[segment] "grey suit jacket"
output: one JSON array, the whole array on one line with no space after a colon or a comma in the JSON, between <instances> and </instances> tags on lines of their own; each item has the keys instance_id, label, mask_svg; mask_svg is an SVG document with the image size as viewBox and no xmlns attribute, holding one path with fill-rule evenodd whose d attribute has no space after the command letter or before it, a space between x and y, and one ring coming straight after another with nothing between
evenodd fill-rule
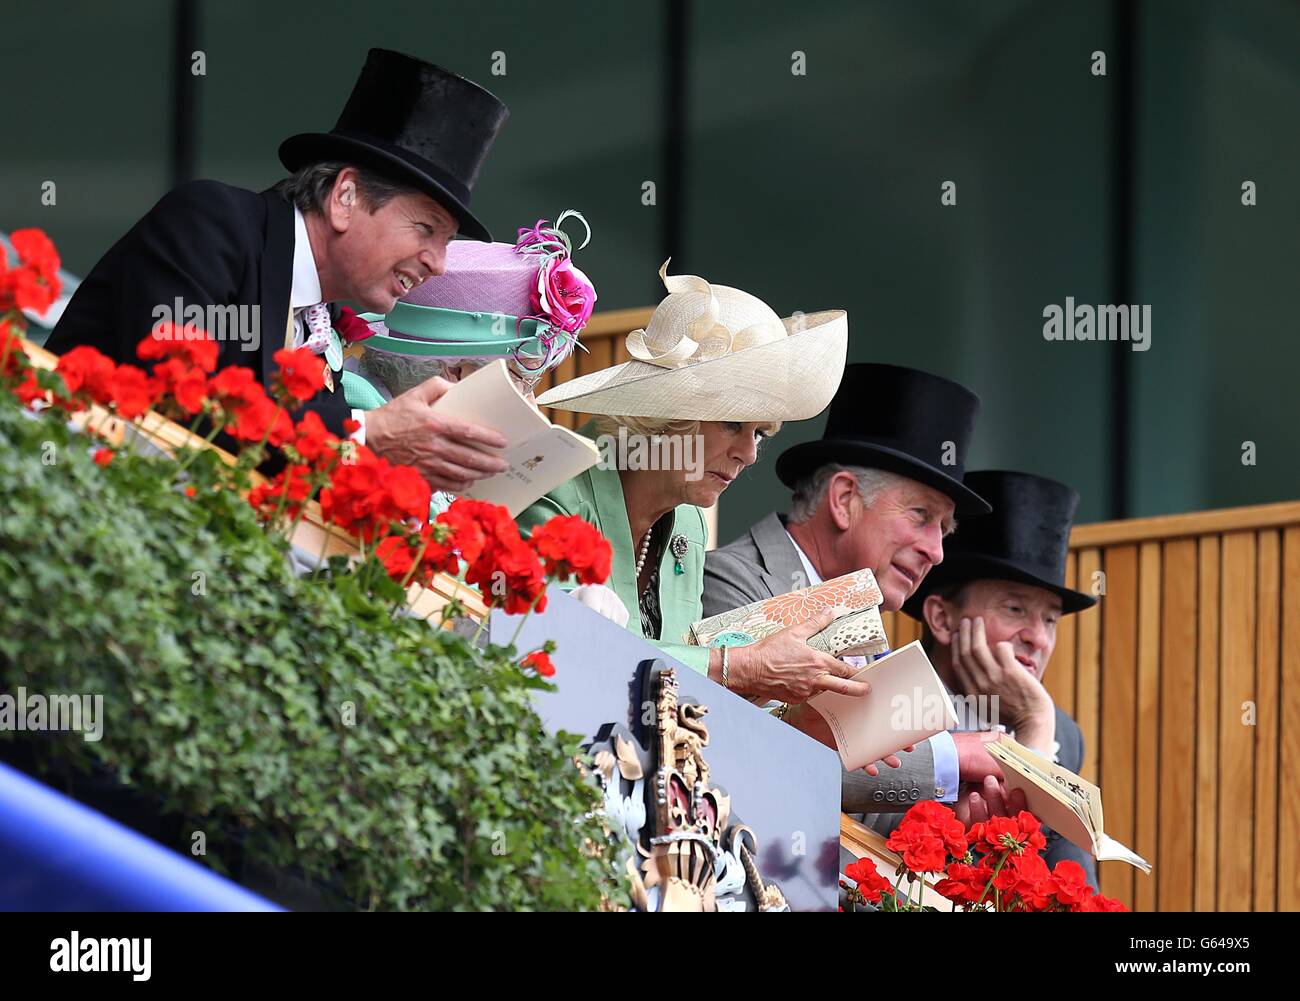
<instances>
[{"instance_id":1,"label":"grey suit jacket","mask_svg":"<svg viewBox=\"0 0 1300 1001\"><path fill-rule=\"evenodd\" d=\"M704 574L703 611L706 617L808 586L811 582L787 533L780 515L773 513L753 526L737 540L706 555ZM904 765L897 769L881 767L879 777L873 778L862 771L842 772L842 811L857 815L869 812L902 813L917 801L938 799L933 766L933 754L928 742L921 742L912 753L899 753Z\"/></svg>"},{"instance_id":2,"label":"grey suit jacket","mask_svg":"<svg viewBox=\"0 0 1300 1001\"><path fill-rule=\"evenodd\" d=\"M1076 773L1081 770L1084 754L1084 740L1080 727L1071 717L1057 706L1055 739L1058 745L1057 758L1060 765ZM1089 884L1096 892L1099 888L1093 855L1045 827L1047 842L1044 858L1049 868L1053 868L1061 860L1070 860L1079 864L1083 869ZM867 816L863 822L886 836L896 827L901 818L895 814L882 810Z\"/></svg>"}]
</instances>

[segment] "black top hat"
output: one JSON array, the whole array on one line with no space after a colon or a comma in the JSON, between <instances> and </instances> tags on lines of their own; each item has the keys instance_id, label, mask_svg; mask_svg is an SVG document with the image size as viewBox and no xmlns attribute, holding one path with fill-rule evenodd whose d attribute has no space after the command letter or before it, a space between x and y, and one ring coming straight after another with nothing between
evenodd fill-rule
<instances>
[{"instance_id":1,"label":"black top hat","mask_svg":"<svg viewBox=\"0 0 1300 1001\"><path fill-rule=\"evenodd\" d=\"M1061 597L1064 614L1069 614L1095 605L1096 597L1063 586L1071 525L1079 494L1062 483L1029 473L1002 471L982 471L966 474L965 483L992 501L994 513L961 522L955 535L945 542L944 560L929 571L902 611L920 620L925 596L946 585L981 579L1016 580L1050 591Z\"/></svg>"},{"instance_id":2,"label":"black top hat","mask_svg":"<svg viewBox=\"0 0 1300 1001\"><path fill-rule=\"evenodd\" d=\"M962 385L939 376L906 367L871 363L848 365L830 407L826 428L821 439L792 446L777 458L776 475L789 487L827 463L863 466L894 472L931 486L954 500L958 514L982 514L990 511L989 503L962 484L965 456L980 407L979 397Z\"/></svg>"},{"instance_id":3,"label":"black top hat","mask_svg":"<svg viewBox=\"0 0 1300 1001\"><path fill-rule=\"evenodd\" d=\"M488 151L509 113L500 99L470 81L430 63L389 50L372 49L344 109L331 133L299 133L280 144L279 157L290 171L324 160L345 159L371 166L426 192L455 216L464 235L490 242L491 235L469 209L471 191Z\"/></svg>"}]
</instances>

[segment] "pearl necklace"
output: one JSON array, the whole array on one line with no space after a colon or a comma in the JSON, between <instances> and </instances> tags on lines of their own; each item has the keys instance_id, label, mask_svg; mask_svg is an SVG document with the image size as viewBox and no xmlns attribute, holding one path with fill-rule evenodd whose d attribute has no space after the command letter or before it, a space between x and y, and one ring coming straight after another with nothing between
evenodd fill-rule
<instances>
[{"instance_id":1,"label":"pearl necklace","mask_svg":"<svg viewBox=\"0 0 1300 1001\"><path fill-rule=\"evenodd\" d=\"M638 581L646 563L653 532L653 525L651 530L647 531L639 550L638 560L637 560L634 579Z\"/></svg>"}]
</instances>

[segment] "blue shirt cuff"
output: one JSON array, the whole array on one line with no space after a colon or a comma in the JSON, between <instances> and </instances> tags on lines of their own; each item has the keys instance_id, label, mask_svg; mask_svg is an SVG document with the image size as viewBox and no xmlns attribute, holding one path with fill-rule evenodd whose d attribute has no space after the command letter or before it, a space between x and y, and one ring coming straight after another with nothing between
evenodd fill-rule
<instances>
[{"instance_id":1,"label":"blue shirt cuff","mask_svg":"<svg viewBox=\"0 0 1300 1001\"><path fill-rule=\"evenodd\" d=\"M953 803L957 798L960 772L958 754L954 739L948 731L943 731L930 738L935 778L935 799L942 803Z\"/></svg>"}]
</instances>

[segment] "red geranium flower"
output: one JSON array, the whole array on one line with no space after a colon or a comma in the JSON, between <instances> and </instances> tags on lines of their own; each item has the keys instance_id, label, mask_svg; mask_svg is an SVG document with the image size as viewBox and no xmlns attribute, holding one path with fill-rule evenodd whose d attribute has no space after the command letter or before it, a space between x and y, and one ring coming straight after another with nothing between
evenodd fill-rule
<instances>
[{"instance_id":1,"label":"red geranium flower","mask_svg":"<svg viewBox=\"0 0 1300 1001\"><path fill-rule=\"evenodd\" d=\"M287 412L270 400L251 369L231 366L223 369L210 380L210 390L226 413L228 421L226 429L231 436L239 440L257 442L268 441L277 448L291 440L294 430L292 421Z\"/></svg>"},{"instance_id":2,"label":"red geranium flower","mask_svg":"<svg viewBox=\"0 0 1300 1001\"><path fill-rule=\"evenodd\" d=\"M216 374L211 381L211 389L223 406L228 409L266 398L264 390L251 369L240 366L228 366Z\"/></svg>"},{"instance_id":3,"label":"red geranium flower","mask_svg":"<svg viewBox=\"0 0 1300 1001\"><path fill-rule=\"evenodd\" d=\"M26 268L9 270L5 277L9 292L15 305L20 309L33 311L42 315L58 296L59 286L57 279L52 283L47 283L33 270Z\"/></svg>"},{"instance_id":4,"label":"red geranium flower","mask_svg":"<svg viewBox=\"0 0 1300 1001\"><path fill-rule=\"evenodd\" d=\"M58 296L61 286L58 276L59 258L53 244L41 230L29 228L16 231L9 236L19 260L19 266L9 270L4 254L0 252L0 313L7 312L15 306L43 314Z\"/></svg>"},{"instance_id":5,"label":"red geranium flower","mask_svg":"<svg viewBox=\"0 0 1300 1001\"><path fill-rule=\"evenodd\" d=\"M902 854L909 870L917 873L943 871L950 854L962 859L966 853L966 836L961 824L951 810L941 804L925 801L912 807L887 841L887 847Z\"/></svg>"},{"instance_id":6,"label":"red geranium flower","mask_svg":"<svg viewBox=\"0 0 1300 1001\"><path fill-rule=\"evenodd\" d=\"M330 486L322 490L320 500L323 514L326 519L368 542L388 532L388 519L378 520L377 516L384 497L384 479L391 468L388 463L363 446L357 446L354 453L355 461L338 465L333 471Z\"/></svg>"},{"instance_id":7,"label":"red geranium flower","mask_svg":"<svg viewBox=\"0 0 1300 1001\"><path fill-rule=\"evenodd\" d=\"M279 447L291 440L293 433L293 424L288 412L264 396L234 409L234 418L226 429L231 436L242 441L257 442L268 441L272 446Z\"/></svg>"},{"instance_id":8,"label":"red geranium flower","mask_svg":"<svg viewBox=\"0 0 1300 1001\"><path fill-rule=\"evenodd\" d=\"M992 874L991 868L985 863L975 866L970 866L960 862L953 862L947 867L946 878L938 882L935 887L936 891L948 899L960 904L975 904L983 898Z\"/></svg>"},{"instance_id":9,"label":"red geranium flower","mask_svg":"<svg viewBox=\"0 0 1300 1001\"><path fill-rule=\"evenodd\" d=\"M937 836L925 825L917 823L909 824L905 820L891 834L886 843L887 847L903 856L904 863L911 872L919 874L942 871L947 863L947 854L943 840Z\"/></svg>"},{"instance_id":10,"label":"red geranium flower","mask_svg":"<svg viewBox=\"0 0 1300 1001\"><path fill-rule=\"evenodd\" d=\"M547 574L561 578L576 577L580 584L602 584L608 579L611 567L612 551L610 544L594 526L577 516L557 516L534 528L531 538L532 545L544 562Z\"/></svg>"},{"instance_id":11,"label":"red geranium flower","mask_svg":"<svg viewBox=\"0 0 1300 1001\"><path fill-rule=\"evenodd\" d=\"M9 238L22 264L34 269L38 276L57 288L57 273L60 266L60 259L54 244L42 230L35 228L27 228L14 231Z\"/></svg>"},{"instance_id":12,"label":"red geranium flower","mask_svg":"<svg viewBox=\"0 0 1300 1001\"><path fill-rule=\"evenodd\" d=\"M999 854L1009 849L1017 854L1027 851L1043 851L1047 842L1041 831L1041 825L1033 815L1026 811L1022 811L1015 817L995 817L986 822L974 824L967 833L967 841L973 849L982 854Z\"/></svg>"},{"instance_id":13,"label":"red geranium flower","mask_svg":"<svg viewBox=\"0 0 1300 1001\"><path fill-rule=\"evenodd\" d=\"M399 582L405 579L415 565L418 549L414 549L403 535L393 534L382 539L376 548L375 553L390 578Z\"/></svg>"},{"instance_id":14,"label":"red geranium flower","mask_svg":"<svg viewBox=\"0 0 1300 1001\"><path fill-rule=\"evenodd\" d=\"M1081 901L1075 910L1079 912L1128 912L1128 908L1117 899L1106 897L1100 894L1096 894Z\"/></svg>"},{"instance_id":15,"label":"red geranium flower","mask_svg":"<svg viewBox=\"0 0 1300 1001\"><path fill-rule=\"evenodd\" d=\"M76 395L80 394L106 406L112 399L114 374L116 367L111 358L90 345L82 345L73 348L60 357L56 366L56 372L61 375L70 394Z\"/></svg>"},{"instance_id":16,"label":"red geranium flower","mask_svg":"<svg viewBox=\"0 0 1300 1001\"><path fill-rule=\"evenodd\" d=\"M485 601L495 607L501 607L509 614L525 612L534 607L540 611L546 608L544 569L534 549L521 539L517 526L503 506L459 497L437 520L452 528L455 546L468 564L465 580L478 587Z\"/></svg>"},{"instance_id":17,"label":"red geranium flower","mask_svg":"<svg viewBox=\"0 0 1300 1001\"><path fill-rule=\"evenodd\" d=\"M521 662L522 666L534 668L540 677L552 677L555 673L555 668L548 654L544 651L538 650L527 655Z\"/></svg>"},{"instance_id":18,"label":"red geranium flower","mask_svg":"<svg viewBox=\"0 0 1300 1001\"><path fill-rule=\"evenodd\" d=\"M516 541L496 547L494 555L494 565L488 575L487 593L483 595L489 604L498 605L508 614L521 614L533 608L543 612L546 606L545 577L541 563L531 548L516 536Z\"/></svg>"},{"instance_id":19,"label":"red geranium flower","mask_svg":"<svg viewBox=\"0 0 1300 1001\"><path fill-rule=\"evenodd\" d=\"M995 883L999 890L1012 893L1026 910L1040 911L1046 909L1053 903L1055 886L1045 861L1036 851L1009 855Z\"/></svg>"},{"instance_id":20,"label":"red geranium flower","mask_svg":"<svg viewBox=\"0 0 1300 1001\"><path fill-rule=\"evenodd\" d=\"M180 326L170 322L159 322L137 346L136 353L139 358L146 361L167 358L180 359L204 372L212 372L216 367L219 355L219 346L206 331L192 324Z\"/></svg>"},{"instance_id":21,"label":"red geranium flower","mask_svg":"<svg viewBox=\"0 0 1300 1001\"><path fill-rule=\"evenodd\" d=\"M437 573L457 574L459 567L459 561L452 532L440 523L432 523L421 527L421 543L424 548L418 573L422 580L427 580Z\"/></svg>"},{"instance_id":22,"label":"red geranium flower","mask_svg":"<svg viewBox=\"0 0 1300 1001\"><path fill-rule=\"evenodd\" d=\"M332 458L334 454L333 447L339 439L327 430L318 414L308 410L298 422L295 428L295 436L290 445L305 462L315 463L323 457Z\"/></svg>"},{"instance_id":23,"label":"red geranium flower","mask_svg":"<svg viewBox=\"0 0 1300 1001\"><path fill-rule=\"evenodd\" d=\"M24 405L30 407L35 401L45 399L47 394L45 389L41 387L37 381L34 370L29 369L25 374L24 380L13 388L13 392Z\"/></svg>"},{"instance_id":24,"label":"red geranium flower","mask_svg":"<svg viewBox=\"0 0 1300 1001\"><path fill-rule=\"evenodd\" d=\"M462 559L471 564L478 560L484 549L489 543L489 535L495 534L491 519L495 517L494 506L481 501L465 498L456 498L447 510L438 515L437 521L448 526L452 531L455 545Z\"/></svg>"},{"instance_id":25,"label":"red geranium flower","mask_svg":"<svg viewBox=\"0 0 1300 1001\"><path fill-rule=\"evenodd\" d=\"M14 323L0 317L0 357L3 361L3 369L0 376L12 375L18 371L19 367L27 363L27 357L22 345L21 334ZM3 261L0 259L0 289L3 289ZM0 314L6 311L4 305L0 301Z\"/></svg>"},{"instance_id":26,"label":"red geranium flower","mask_svg":"<svg viewBox=\"0 0 1300 1001\"><path fill-rule=\"evenodd\" d=\"M158 385L141 369L132 365L123 364L116 368L111 381L111 397L116 406L118 414L128 419L133 419L142 415L152 407L158 396Z\"/></svg>"},{"instance_id":27,"label":"red geranium flower","mask_svg":"<svg viewBox=\"0 0 1300 1001\"><path fill-rule=\"evenodd\" d=\"M160 394L172 397L184 413L192 415L200 412L208 395L210 380L203 370L187 363L184 359L177 357L160 361L153 367L152 374L159 384Z\"/></svg>"},{"instance_id":28,"label":"red geranium flower","mask_svg":"<svg viewBox=\"0 0 1300 1001\"><path fill-rule=\"evenodd\" d=\"M892 887L891 883L880 875L873 861L864 857L844 868L845 875L856 883L857 891L870 903L879 903L883 894L891 891Z\"/></svg>"},{"instance_id":29,"label":"red geranium flower","mask_svg":"<svg viewBox=\"0 0 1300 1001\"><path fill-rule=\"evenodd\" d=\"M249 492L248 501L264 520L271 520L277 510L282 510L291 518L296 517L312 492L311 472L310 467L303 465L288 465L269 483L256 486Z\"/></svg>"},{"instance_id":30,"label":"red geranium flower","mask_svg":"<svg viewBox=\"0 0 1300 1001\"><path fill-rule=\"evenodd\" d=\"M93 454L93 460L97 465L106 466L113 460L115 454L112 449L104 448L99 448Z\"/></svg>"},{"instance_id":31,"label":"red geranium flower","mask_svg":"<svg viewBox=\"0 0 1300 1001\"><path fill-rule=\"evenodd\" d=\"M964 857L967 845L966 833L965 829L952 810L943 804L933 801L921 801L909 809L903 822L921 824L942 841L948 854L958 858Z\"/></svg>"},{"instance_id":32,"label":"red geranium flower","mask_svg":"<svg viewBox=\"0 0 1300 1001\"><path fill-rule=\"evenodd\" d=\"M1057 901L1068 908L1076 907L1094 893L1087 882L1084 869L1076 862L1069 860L1060 860L1052 871L1052 876L1054 883L1054 893Z\"/></svg>"},{"instance_id":33,"label":"red geranium flower","mask_svg":"<svg viewBox=\"0 0 1300 1001\"><path fill-rule=\"evenodd\" d=\"M431 489L427 481L412 466L392 465L387 468L383 483L384 489L378 512L381 517L398 521L409 519L426 520L429 514L431 497Z\"/></svg>"},{"instance_id":34,"label":"red geranium flower","mask_svg":"<svg viewBox=\"0 0 1300 1001\"><path fill-rule=\"evenodd\" d=\"M308 348L304 347L295 350L281 349L274 353L273 358L280 368L277 384L292 398L300 402L308 401L323 389L325 384L323 358Z\"/></svg>"}]
</instances>

